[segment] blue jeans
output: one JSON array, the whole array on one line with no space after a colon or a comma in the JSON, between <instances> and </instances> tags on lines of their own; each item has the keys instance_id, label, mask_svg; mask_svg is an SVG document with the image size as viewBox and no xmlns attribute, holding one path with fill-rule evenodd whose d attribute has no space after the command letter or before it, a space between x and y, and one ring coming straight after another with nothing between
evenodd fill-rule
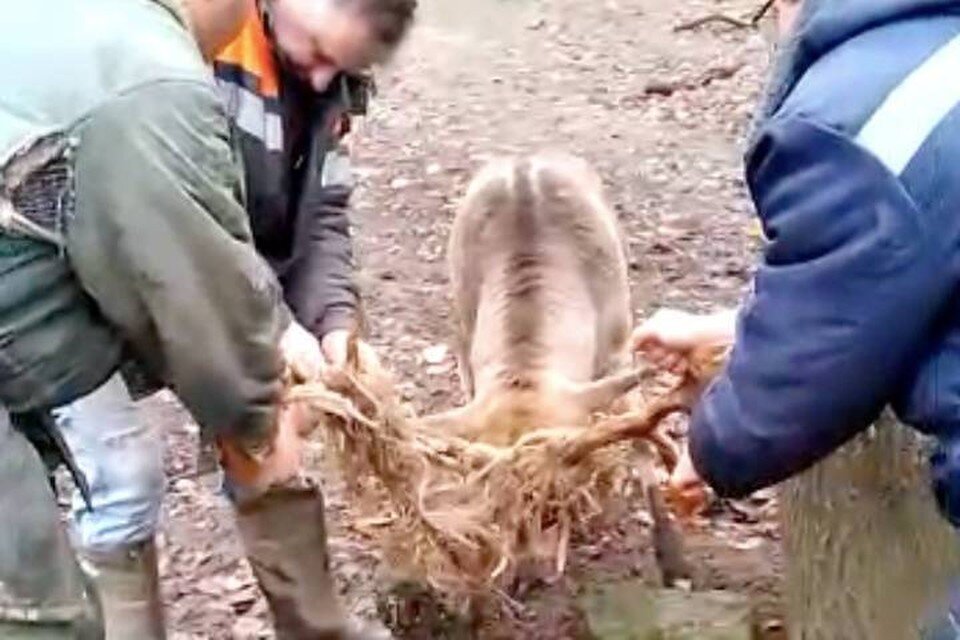
<instances>
[{"instance_id":1,"label":"blue jeans","mask_svg":"<svg viewBox=\"0 0 960 640\"><path fill-rule=\"evenodd\" d=\"M72 501L73 534L77 545L85 549L107 552L152 539L157 529L165 487L162 434L143 419L121 376L117 373L91 394L53 412L59 427L90 487L92 510L87 507L80 495L74 495Z\"/></svg>"}]
</instances>

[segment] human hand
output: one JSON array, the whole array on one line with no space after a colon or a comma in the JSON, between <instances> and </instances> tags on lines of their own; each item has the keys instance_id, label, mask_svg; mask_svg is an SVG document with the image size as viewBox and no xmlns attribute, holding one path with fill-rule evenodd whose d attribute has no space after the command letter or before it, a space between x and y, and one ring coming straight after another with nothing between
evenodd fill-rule
<instances>
[{"instance_id":1,"label":"human hand","mask_svg":"<svg viewBox=\"0 0 960 640\"><path fill-rule=\"evenodd\" d=\"M324 335L320 343L325 362L329 366L336 369L342 369L346 366L348 357L351 332L345 329L335 329ZM368 343L358 339L357 345L360 370L369 371L379 366L379 359L374 350Z\"/></svg>"},{"instance_id":2,"label":"human hand","mask_svg":"<svg viewBox=\"0 0 960 640\"><path fill-rule=\"evenodd\" d=\"M675 512L680 517L687 518L701 511L707 502L707 493L706 486L694 467L688 446L684 445L682 453L667 482L667 497Z\"/></svg>"},{"instance_id":3,"label":"human hand","mask_svg":"<svg viewBox=\"0 0 960 640\"><path fill-rule=\"evenodd\" d=\"M689 364L688 358L692 352L707 348L713 345L732 343L735 329L735 311L727 311L704 315L693 314L673 309L661 309L635 329L632 338L633 348L659 368L678 375L686 374Z\"/></svg>"},{"instance_id":4,"label":"human hand","mask_svg":"<svg viewBox=\"0 0 960 640\"><path fill-rule=\"evenodd\" d=\"M292 322L281 338L279 347L283 361L297 379L307 381L319 378L325 366L325 357L320 344L315 337L297 322Z\"/></svg>"},{"instance_id":5,"label":"human hand","mask_svg":"<svg viewBox=\"0 0 960 640\"><path fill-rule=\"evenodd\" d=\"M231 438L219 438L218 443L222 467L232 483L243 491L256 495L265 491L275 485L282 484L296 477L302 469L303 437L309 430L311 426L309 413L304 411L297 403L280 404L278 410L276 427L265 447L253 449Z\"/></svg>"}]
</instances>

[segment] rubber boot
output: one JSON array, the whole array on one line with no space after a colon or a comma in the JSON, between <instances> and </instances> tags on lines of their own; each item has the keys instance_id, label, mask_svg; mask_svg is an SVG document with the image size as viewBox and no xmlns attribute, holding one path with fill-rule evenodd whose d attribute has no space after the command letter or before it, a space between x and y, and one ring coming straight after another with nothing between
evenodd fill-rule
<instances>
[{"instance_id":1,"label":"rubber boot","mask_svg":"<svg viewBox=\"0 0 960 640\"><path fill-rule=\"evenodd\" d=\"M313 482L299 480L289 486L275 487L259 497L238 504L238 526L251 566L272 611L278 640L377 640L391 637L385 629L361 628L348 623L339 604L330 572L322 495Z\"/></svg>"},{"instance_id":2,"label":"rubber boot","mask_svg":"<svg viewBox=\"0 0 960 640\"><path fill-rule=\"evenodd\" d=\"M162 603L160 595L156 548L153 540L107 553L85 550L78 555L81 567L95 587L100 598L107 640L123 640L127 639L148 640L163 640L165 636Z\"/></svg>"}]
</instances>

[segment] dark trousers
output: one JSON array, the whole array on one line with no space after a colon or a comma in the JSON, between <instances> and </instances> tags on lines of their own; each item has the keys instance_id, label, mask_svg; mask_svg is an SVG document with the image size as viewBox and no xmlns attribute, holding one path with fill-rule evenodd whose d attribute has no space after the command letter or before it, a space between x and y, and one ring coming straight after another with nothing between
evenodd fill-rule
<instances>
[{"instance_id":1,"label":"dark trousers","mask_svg":"<svg viewBox=\"0 0 960 640\"><path fill-rule=\"evenodd\" d=\"M47 468L30 441L12 425L7 411L0 409L0 638L98 640L104 638L96 598L88 588L68 542L48 477Z\"/></svg>"}]
</instances>

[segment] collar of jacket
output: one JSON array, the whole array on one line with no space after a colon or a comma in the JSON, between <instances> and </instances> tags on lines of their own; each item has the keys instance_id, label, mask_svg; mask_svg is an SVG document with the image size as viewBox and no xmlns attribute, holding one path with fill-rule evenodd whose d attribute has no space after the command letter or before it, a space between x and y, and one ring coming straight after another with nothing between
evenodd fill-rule
<instances>
[{"instance_id":1,"label":"collar of jacket","mask_svg":"<svg viewBox=\"0 0 960 640\"><path fill-rule=\"evenodd\" d=\"M778 55L754 122L754 131L751 137L754 141L758 130L767 119L774 115L806 72L824 56L860 34L895 22L921 17L956 15L958 0L803 0L792 34L778 48Z\"/></svg>"},{"instance_id":2,"label":"collar of jacket","mask_svg":"<svg viewBox=\"0 0 960 640\"><path fill-rule=\"evenodd\" d=\"M214 57L222 63L239 68L256 80L258 93L264 97L275 99L279 97L280 71L278 62L264 22L265 18L258 9L252 8L248 13L237 36Z\"/></svg>"},{"instance_id":3,"label":"collar of jacket","mask_svg":"<svg viewBox=\"0 0 960 640\"><path fill-rule=\"evenodd\" d=\"M186 0L151 0L155 3L165 8L186 28L195 35L194 25L193 24L186 6Z\"/></svg>"}]
</instances>

